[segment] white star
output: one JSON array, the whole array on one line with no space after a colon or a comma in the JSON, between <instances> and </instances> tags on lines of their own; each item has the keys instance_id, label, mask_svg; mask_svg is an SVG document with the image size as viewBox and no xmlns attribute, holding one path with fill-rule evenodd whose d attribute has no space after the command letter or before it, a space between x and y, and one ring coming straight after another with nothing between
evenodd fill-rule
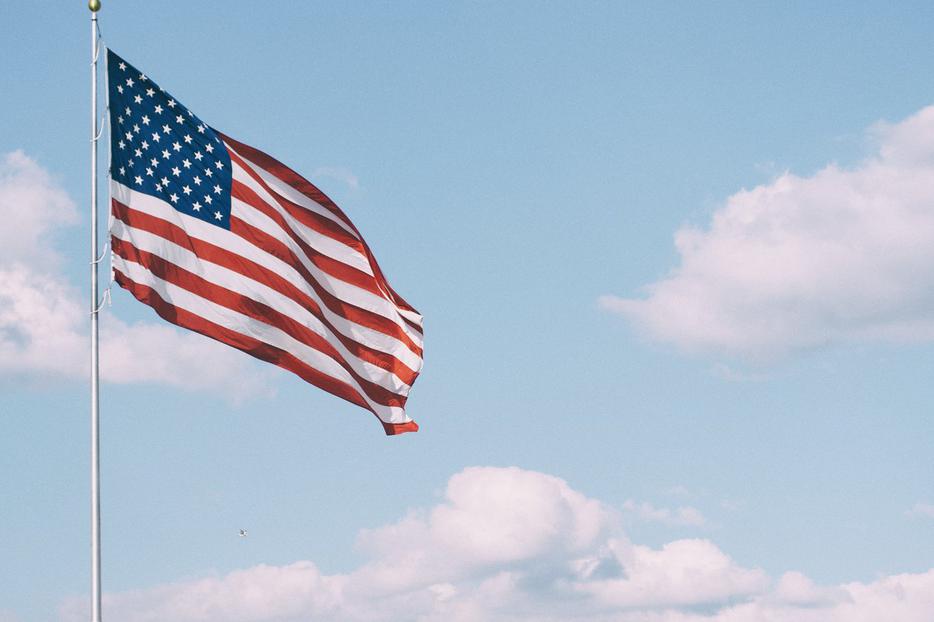
<instances>
[{"instance_id":1,"label":"white star","mask_svg":"<svg viewBox=\"0 0 934 622\"><path fill-rule=\"evenodd\" d=\"M119 169L119 174L122 176L126 175L125 174L125 167L122 167L122 165Z\"/></svg>"},{"instance_id":2,"label":"white star","mask_svg":"<svg viewBox=\"0 0 934 622\"><path fill-rule=\"evenodd\" d=\"M215 185L214 188L214 192L217 194L221 194L222 191L220 186L219 185Z\"/></svg>"},{"instance_id":3,"label":"white star","mask_svg":"<svg viewBox=\"0 0 934 622\"><path fill-rule=\"evenodd\" d=\"M170 170L172 170L173 175L177 177L180 176L180 170L178 167L174 167Z\"/></svg>"},{"instance_id":4,"label":"white star","mask_svg":"<svg viewBox=\"0 0 934 622\"><path fill-rule=\"evenodd\" d=\"M153 167L157 167L158 165L158 161L156 158L152 158L150 162Z\"/></svg>"},{"instance_id":5,"label":"white star","mask_svg":"<svg viewBox=\"0 0 934 622\"><path fill-rule=\"evenodd\" d=\"M177 152L181 150L181 144L176 141L177 142L173 142L173 149Z\"/></svg>"},{"instance_id":6,"label":"white star","mask_svg":"<svg viewBox=\"0 0 934 622\"><path fill-rule=\"evenodd\" d=\"M167 186L169 184L169 180L165 177L164 177L160 180L163 186Z\"/></svg>"},{"instance_id":7,"label":"white star","mask_svg":"<svg viewBox=\"0 0 934 622\"><path fill-rule=\"evenodd\" d=\"M118 85L117 87L118 93L122 94L123 92L123 87L122 85Z\"/></svg>"},{"instance_id":8,"label":"white star","mask_svg":"<svg viewBox=\"0 0 934 622\"><path fill-rule=\"evenodd\" d=\"M223 163L222 161L217 161L215 164L218 169L223 169L224 164Z\"/></svg>"},{"instance_id":9,"label":"white star","mask_svg":"<svg viewBox=\"0 0 934 622\"><path fill-rule=\"evenodd\" d=\"M188 113L189 117L193 117L193 112L189 110Z\"/></svg>"},{"instance_id":10,"label":"white star","mask_svg":"<svg viewBox=\"0 0 934 622\"><path fill-rule=\"evenodd\" d=\"M120 70L124 71L126 70L126 66L125 62L120 62L119 65L118 64Z\"/></svg>"},{"instance_id":11,"label":"white star","mask_svg":"<svg viewBox=\"0 0 934 622\"><path fill-rule=\"evenodd\" d=\"M153 176L153 169L148 167L147 166L146 172L148 176Z\"/></svg>"},{"instance_id":12,"label":"white star","mask_svg":"<svg viewBox=\"0 0 934 622\"><path fill-rule=\"evenodd\" d=\"M184 121L184 117L181 115L177 115L176 117L176 121L178 124L182 124Z\"/></svg>"},{"instance_id":13,"label":"white star","mask_svg":"<svg viewBox=\"0 0 934 622\"><path fill-rule=\"evenodd\" d=\"M201 207L201 206L200 202L195 202L192 207L196 211L200 211Z\"/></svg>"},{"instance_id":14,"label":"white star","mask_svg":"<svg viewBox=\"0 0 934 622\"><path fill-rule=\"evenodd\" d=\"M184 137L184 140L186 144L191 144L192 140L193 140L191 136L188 134L187 133Z\"/></svg>"},{"instance_id":15,"label":"white star","mask_svg":"<svg viewBox=\"0 0 934 622\"><path fill-rule=\"evenodd\" d=\"M195 159L199 161L203 158L203 156L200 151L196 151L194 155Z\"/></svg>"},{"instance_id":16,"label":"white star","mask_svg":"<svg viewBox=\"0 0 934 622\"><path fill-rule=\"evenodd\" d=\"M156 105L154 109L154 110L157 114L161 114L163 111L163 109L161 105Z\"/></svg>"},{"instance_id":17,"label":"white star","mask_svg":"<svg viewBox=\"0 0 934 622\"><path fill-rule=\"evenodd\" d=\"M196 185L200 185L202 182L201 178L199 176L195 176L193 179L193 180Z\"/></svg>"},{"instance_id":18,"label":"white star","mask_svg":"<svg viewBox=\"0 0 934 622\"><path fill-rule=\"evenodd\" d=\"M157 133L159 132L156 132L152 134L152 138L154 141L155 142L159 142L160 140L160 135Z\"/></svg>"},{"instance_id":19,"label":"white star","mask_svg":"<svg viewBox=\"0 0 934 622\"><path fill-rule=\"evenodd\" d=\"M125 136L128 141L132 141L133 137L133 133L131 132L127 132Z\"/></svg>"},{"instance_id":20,"label":"white star","mask_svg":"<svg viewBox=\"0 0 934 622\"><path fill-rule=\"evenodd\" d=\"M137 185L141 185L143 180L141 176L136 176L135 178L135 182Z\"/></svg>"},{"instance_id":21,"label":"white star","mask_svg":"<svg viewBox=\"0 0 934 622\"><path fill-rule=\"evenodd\" d=\"M124 119L123 116L118 116L118 122L119 124L123 124L124 123Z\"/></svg>"},{"instance_id":22,"label":"white star","mask_svg":"<svg viewBox=\"0 0 934 622\"><path fill-rule=\"evenodd\" d=\"M135 149L135 153L136 157L142 157L142 150L140 149Z\"/></svg>"},{"instance_id":23,"label":"white star","mask_svg":"<svg viewBox=\"0 0 934 622\"><path fill-rule=\"evenodd\" d=\"M126 83L127 86L132 87L134 84L134 80L133 82L132 78L127 78Z\"/></svg>"},{"instance_id":24,"label":"white star","mask_svg":"<svg viewBox=\"0 0 934 622\"><path fill-rule=\"evenodd\" d=\"M204 171L207 177L212 177L213 173L209 168Z\"/></svg>"},{"instance_id":25,"label":"white star","mask_svg":"<svg viewBox=\"0 0 934 622\"><path fill-rule=\"evenodd\" d=\"M191 163L188 159L184 159L182 163L183 163L184 168L187 169L191 167Z\"/></svg>"},{"instance_id":26,"label":"white star","mask_svg":"<svg viewBox=\"0 0 934 622\"><path fill-rule=\"evenodd\" d=\"M213 145L209 144L208 143L205 147L205 148L208 153L212 153L214 148Z\"/></svg>"},{"instance_id":27,"label":"white star","mask_svg":"<svg viewBox=\"0 0 934 622\"><path fill-rule=\"evenodd\" d=\"M126 107L125 110L125 115L130 116L131 114L131 109L128 107Z\"/></svg>"},{"instance_id":28,"label":"white star","mask_svg":"<svg viewBox=\"0 0 934 622\"><path fill-rule=\"evenodd\" d=\"M140 75L139 73L139 80L144 81L148 80L147 79L146 75L141 73Z\"/></svg>"},{"instance_id":29,"label":"white star","mask_svg":"<svg viewBox=\"0 0 934 622\"><path fill-rule=\"evenodd\" d=\"M141 146L144 150L148 149L149 145L149 143L148 142L144 140L141 144Z\"/></svg>"},{"instance_id":30,"label":"white star","mask_svg":"<svg viewBox=\"0 0 934 622\"><path fill-rule=\"evenodd\" d=\"M132 167L134 166L134 162L131 158L127 163L129 167L133 168Z\"/></svg>"},{"instance_id":31,"label":"white star","mask_svg":"<svg viewBox=\"0 0 934 622\"><path fill-rule=\"evenodd\" d=\"M173 108L175 107L176 103L175 101L170 99L168 102L168 106L171 108Z\"/></svg>"},{"instance_id":32,"label":"white star","mask_svg":"<svg viewBox=\"0 0 934 622\"><path fill-rule=\"evenodd\" d=\"M140 95L136 95L135 97L134 95L134 102L138 104L139 104L142 102L142 98Z\"/></svg>"},{"instance_id":33,"label":"white star","mask_svg":"<svg viewBox=\"0 0 934 622\"><path fill-rule=\"evenodd\" d=\"M199 133L205 133L205 126L202 124L197 127Z\"/></svg>"},{"instance_id":34,"label":"white star","mask_svg":"<svg viewBox=\"0 0 934 622\"><path fill-rule=\"evenodd\" d=\"M178 201L178 195L174 193L173 193L170 195L170 199L173 203L177 203Z\"/></svg>"},{"instance_id":35,"label":"white star","mask_svg":"<svg viewBox=\"0 0 934 622\"><path fill-rule=\"evenodd\" d=\"M118 145L120 149L124 149L125 147L125 143L122 139L121 141L119 141Z\"/></svg>"},{"instance_id":36,"label":"white star","mask_svg":"<svg viewBox=\"0 0 934 622\"><path fill-rule=\"evenodd\" d=\"M185 195L187 195L191 193L191 188L187 185L186 184L183 188L183 191Z\"/></svg>"},{"instance_id":37,"label":"white star","mask_svg":"<svg viewBox=\"0 0 934 622\"><path fill-rule=\"evenodd\" d=\"M155 186L156 190L160 192L162 191L162 185L158 183Z\"/></svg>"},{"instance_id":38,"label":"white star","mask_svg":"<svg viewBox=\"0 0 934 622\"><path fill-rule=\"evenodd\" d=\"M217 220L221 220L222 219L222 215L218 210L214 215Z\"/></svg>"},{"instance_id":39,"label":"white star","mask_svg":"<svg viewBox=\"0 0 934 622\"><path fill-rule=\"evenodd\" d=\"M211 204L213 200L211 196L210 195L206 195L205 194L204 199L207 204Z\"/></svg>"},{"instance_id":40,"label":"white star","mask_svg":"<svg viewBox=\"0 0 934 622\"><path fill-rule=\"evenodd\" d=\"M142 117L142 121L144 125L149 125L150 121L150 119L148 116L144 115Z\"/></svg>"},{"instance_id":41,"label":"white star","mask_svg":"<svg viewBox=\"0 0 934 622\"><path fill-rule=\"evenodd\" d=\"M170 155L170 152L167 150L163 150L162 155L164 160L165 159L169 159Z\"/></svg>"},{"instance_id":42,"label":"white star","mask_svg":"<svg viewBox=\"0 0 934 622\"><path fill-rule=\"evenodd\" d=\"M167 125L163 125L163 132L166 134L170 133L171 129L170 126Z\"/></svg>"},{"instance_id":43,"label":"white star","mask_svg":"<svg viewBox=\"0 0 934 622\"><path fill-rule=\"evenodd\" d=\"M138 133L137 134L140 132L140 128L138 124L134 124L133 129L134 133Z\"/></svg>"},{"instance_id":44,"label":"white star","mask_svg":"<svg viewBox=\"0 0 934 622\"><path fill-rule=\"evenodd\" d=\"M154 89L150 88L149 87L146 91L147 96L152 97L153 97L155 92Z\"/></svg>"}]
</instances>

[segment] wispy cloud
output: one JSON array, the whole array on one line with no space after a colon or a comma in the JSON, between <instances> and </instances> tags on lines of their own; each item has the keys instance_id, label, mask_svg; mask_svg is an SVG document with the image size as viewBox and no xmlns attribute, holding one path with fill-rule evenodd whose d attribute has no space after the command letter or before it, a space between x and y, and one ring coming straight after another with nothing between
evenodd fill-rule
<instances>
[{"instance_id":1,"label":"wispy cloud","mask_svg":"<svg viewBox=\"0 0 934 622\"><path fill-rule=\"evenodd\" d=\"M0 221L11 225L0 228L0 375L86 377L88 366L87 304L61 271L61 256L55 244L56 237L77 221L77 211L73 202L47 171L20 150L0 157ZM129 324L109 313L103 313L101 323L101 374L103 380L118 383L155 383L191 390L216 391L235 401L271 391L268 376L254 370L254 364L245 356L199 335L182 331L163 323L140 322Z\"/></svg>"},{"instance_id":2,"label":"wispy cloud","mask_svg":"<svg viewBox=\"0 0 934 622\"><path fill-rule=\"evenodd\" d=\"M20 618L15 614L11 611L4 610L0 610L0 622L20 622Z\"/></svg>"},{"instance_id":3,"label":"wispy cloud","mask_svg":"<svg viewBox=\"0 0 934 622\"><path fill-rule=\"evenodd\" d=\"M693 496L692 490L683 485L679 484L665 488L661 491L663 495L678 497L689 497Z\"/></svg>"},{"instance_id":4,"label":"wispy cloud","mask_svg":"<svg viewBox=\"0 0 934 622\"><path fill-rule=\"evenodd\" d=\"M648 286L644 298L601 297L601 307L622 314L653 338L689 351L711 352L759 360L836 343L873 340L896 341L934 341L934 276L929 268L934 260L934 107L928 107L895 125L879 124L871 130L878 143L877 153L851 170L831 164L808 178L784 172L771 183L731 195L705 228L684 226L674 236L681 263L669 276Z\"/></svg>"},{"instance_id":5,"label":"wispy cloud","mask_svg":"<svg viewBox=\"0 0 934 622\"><path fill-rule=\"evenodd\" d=\"M906 514L910 517L934 518L934 504L918 502Z\"/></svg>"},{"instance_id":6,"label":"wispy cloud","mask_svg":"<svg viewBox=\"0 0 934 622\"><path fill-rule=\"evenodd\" d=\"M741 622L765 620L772 622L866 622L879 619L920 622L934 619L934 571L883 577L873 582L820 586L799 572L788 572L774 581L760 569L743 567L708 539L675 540L657 548L632 543L621 530L619 515L603 502L585 496L554 476L515 468L472 467L451 477L442 500L432 507L414 511L397 522L361 533L358 543L367 561L345 574L325 574L310 560L282 566L262 565L225 574L107 595L103 604L110 617L131 622L170 620L177 622L295 622L312 619L322 622L385 622L407 620L426 622ZM72 599L61 607L62 622L86 620L86 602Z\"/></svg>"},{"instance_id":7,"label":"wispy cloud","mask_svg":"<svg viewBox=\"0 0 934 622\"><path fill-rule=\"evenodd\" d=\"M312 177L317 178L330 178L341 182L345 184L352 190L359 190L359 178L350 170L343 167L318 167L312 172Z\"/></svg>"},{"instance_id":8,"label":"wispy cloud","mask_svg":"<svg viewBox=\"0 0 934 622\"><path fill-rule=\"evenodd\" d=\"M680 506L676 508L658 507L647 501L637 502L631 499L624 502L622 506L623 511L641 521L659 523L671 526L693 526L697 527L706 525L706 519L699 510L691 506Z\"/></svg>"}]
</instances>

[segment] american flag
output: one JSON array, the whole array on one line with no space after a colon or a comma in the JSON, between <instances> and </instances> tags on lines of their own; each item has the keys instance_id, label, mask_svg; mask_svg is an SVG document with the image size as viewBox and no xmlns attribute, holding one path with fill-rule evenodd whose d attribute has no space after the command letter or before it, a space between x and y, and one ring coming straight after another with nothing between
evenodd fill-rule
<instances>
[{"instance_id":1,"label":"american flag","mask_svg":"<svg viewBox=\"0 0 934 622\"><path fill-rule=\"evenodd\" d=\"M391 288L361 234L342 211L316 186L273 158L210 127L140 71L108 49L108 82L111 140L110 186L112 211L111 240L115 281L169 322L200 333L293 372L311 384L373 412L390 435L419 429L404 411L406 398L422 366L422 317Z\"/></svg>"}]
</instances>

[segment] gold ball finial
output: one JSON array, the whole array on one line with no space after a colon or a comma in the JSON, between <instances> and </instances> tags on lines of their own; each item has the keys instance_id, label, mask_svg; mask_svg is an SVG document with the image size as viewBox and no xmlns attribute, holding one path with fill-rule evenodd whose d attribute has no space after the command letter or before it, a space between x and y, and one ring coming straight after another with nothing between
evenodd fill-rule
<instances>
[{"instance_id":1,"label":"gold ball finial","mask_svg":"<svg viewBox=\"0 0 934 622\"><path fill-rule=\"evenodd\" d=\"M88 4L88 8L93 12L97 12L101 9L101 4L100 0L89 0Z\"/></svg>"}]
</instances>

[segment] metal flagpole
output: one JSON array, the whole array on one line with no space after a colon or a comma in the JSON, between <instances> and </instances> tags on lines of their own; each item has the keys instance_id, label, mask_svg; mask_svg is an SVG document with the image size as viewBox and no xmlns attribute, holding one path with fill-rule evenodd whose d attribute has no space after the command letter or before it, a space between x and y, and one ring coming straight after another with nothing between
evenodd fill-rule
<instances>
[{"instance_id":1,"label":"metal flagpole","mask_svg":"<svg viewBox=\"0 0 934 622\"><path fill-rule=\"evenodd\" d=\"M99 42L97 16L100 6L100 0L90 0L88 6L91 12L91 199L91 266L90 275L91 297L91 409L91 589L91 622L101 622L101 553L100 530L100 487L99 428L100 419L99 402L99 374L98 329L100 305L98 299L98 264L101 259L98 255L97 208L97 149L99 120L97 106L97 66L100 47Z\"/></svg>"}]
</instances>

